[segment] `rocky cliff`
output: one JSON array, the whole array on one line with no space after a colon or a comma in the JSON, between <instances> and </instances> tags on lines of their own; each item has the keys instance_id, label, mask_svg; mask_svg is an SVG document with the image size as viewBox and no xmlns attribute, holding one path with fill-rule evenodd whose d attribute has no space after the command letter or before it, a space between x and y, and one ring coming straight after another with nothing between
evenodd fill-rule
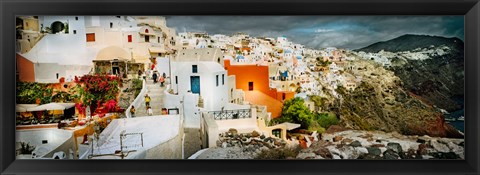
<instances>
[{"instance_id":1,"label":"rocky cliff","mask_svg":"<svg viewBox=\"0 0 480 175\"><path fill-rule=\"evenodd\" d=\"M360 51L376 53L382 50L391 52L395 52L410 51L420 48L420 49L424 48L428 48L432 46L441 46L441 45L449 47L458 47L460 43L463 49L463 43L460 39L455 37L451 38L442 37L438 36L420 35L407 34L387 41L378 42L370 45L366 47L355 50L356 51Z\"/></svg>"},{"instance_id":2,"label":"rocky cliff","mask_svg":"<svg viewBox=\"0 0 480 175\"><path fill-rule=\"evenodd\" d=\"M379 130L389 132L395 131L403 134L412 135L426 135L442 137L464 137L458 131L444 121L443 115L438 109L434 107L417 95L408 91L404 86L405 83L391 71L383 68L383 67L368 60L360 60L355 62L355 66L360 70L355 72L356 75L363 77L361 84L354 90L347 90L341 87L335 90L342 97L336 99L336 102L332 104L332 110L340 117L342 125L348 128L363 130Z\"/></svg>"},{"instance_id":3,"label":"rocky cliff","mask_svg":"<svg viewBox=\"0 0 480 175\"><path fill-rule=\"evenodd\" d=\"M415 35L405 35L388 41L376 43L364 48L357 50L360 51L378 53L381 55L385 52L390 52L388 55L384 54L393 64L388 69L393 71L404 83L404 86L407 91L418 96L427 103L449 111L455 111L463 108L464 92L464 42L457 38L448 38L435 36Z\"/></svg>"},{"instance_id":4,"label":"rocky cliff","mask_svg":"<svg viewBox=\"0 0 480 175\"><path fill-rule=\"evenodd\" d=\"M421 60L405 60L405 64L401 65L394 65L389 69L395 72L396 76L400 77L405 84L405 88L410 92L415 94L421 97L429 103L443 109L450 111L455 111L463 108L464 90L464 68L463 51L456 50L452 50L441 56L431 56L431 59Z\"/></svg>"}]
</instances>

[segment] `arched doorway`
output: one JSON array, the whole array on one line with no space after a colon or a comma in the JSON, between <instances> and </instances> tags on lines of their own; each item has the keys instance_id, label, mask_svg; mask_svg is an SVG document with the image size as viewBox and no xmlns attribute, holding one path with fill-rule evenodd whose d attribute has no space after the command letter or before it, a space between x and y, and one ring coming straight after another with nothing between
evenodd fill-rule
<instances>
[{"instance_id":1,"label":"arched doorway","mask_svg":"<svg viewBox=\"0 0 480 175\"><path fill-rule=\"evenodd\" d=\"M50 27L51 29L52 34L55 34L60 32L64 30L65 29L65 25L61 22L60 21L56 21L52 23Z\"/></svg>"}]
</instances>

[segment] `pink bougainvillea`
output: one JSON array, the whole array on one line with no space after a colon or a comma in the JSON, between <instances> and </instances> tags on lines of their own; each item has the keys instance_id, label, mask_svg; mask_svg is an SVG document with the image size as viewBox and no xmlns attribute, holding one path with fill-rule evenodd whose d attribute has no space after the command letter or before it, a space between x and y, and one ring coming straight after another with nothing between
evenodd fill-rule
<instances>
[{"instance_id":1,"label":"pink bougainvillea","mask_svg":"<svg viewBox=\"0 0 480 175\"><path fill-rule=\"evenodd\" d=\"M117 105L117 102L114 100L110 100L106 103L107 109L109 112L114 111Z\"/></svg>"},{"instance_id":2,"label":"pink bougainvillea","mask_svg":"<svg viewBox=\"0 0 480 175\"><path fill-rule=\"evenodd\" d=\"M75 103L75 106L79 113L80 114L85 115L86 109L86 107L81 103Z\"/></svg>"},{"instance_id":3,"label":"pink bougainvillea","mask_svg":"<svg viewBox=\"0 0 480 175\"><path fill-rule=\"evenodd\" d=\"M117 106L118 102L116 101L119 94L120 87L122 86L122 82L120 77L105 74L101 75L86 75L75 79L75 83L76 82L81 85L82 90L81 94L83 103L82 106L90 106L94 115L99 114L110 112L113 112L120 107Z\"/></svg>"}]
</instances>

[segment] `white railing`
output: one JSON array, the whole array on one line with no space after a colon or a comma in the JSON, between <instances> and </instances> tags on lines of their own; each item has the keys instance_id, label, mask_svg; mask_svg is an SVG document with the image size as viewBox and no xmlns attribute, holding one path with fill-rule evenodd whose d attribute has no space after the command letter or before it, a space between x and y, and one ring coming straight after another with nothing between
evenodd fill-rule
<instances>
[{"instance_id":1,"label":"white railing","mask_svg":"<svg viewBox=\"0 0 480 175\"><path fill-rule=\"evenodd\" d=\"M131 118L130 110L132 106L137 106L137 110L138 109L140 105L144 102L144 98L143 98L147 91L146 81L142 79L143 83L142 84L142 89L138 95L130 105L125 112L125 116L128 118Z\"/></svg>"}]
</instances>

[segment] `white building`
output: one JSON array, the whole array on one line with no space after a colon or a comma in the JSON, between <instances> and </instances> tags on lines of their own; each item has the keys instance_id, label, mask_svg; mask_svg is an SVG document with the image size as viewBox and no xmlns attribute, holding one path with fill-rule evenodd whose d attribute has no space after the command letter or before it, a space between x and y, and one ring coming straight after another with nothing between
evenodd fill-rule
<instances>
[{"instance_id":1,"label":"white building","mask_svg":"<svg viewBox=\"0 0 480 175\"><path fill-rule=\"evenodd\" d=\"M165 26L165 18L161 17L139 17L117 16L38 16L39 27L43 30L47 31L48 26L50 33L46 35L39 41L27 52L20 52L19 55L29 61L34 67L35 82L53 83L58 82L60 78L64 77L67 81L71 81L76 76L82 76L89 73L93 73L93 65L92 61L96 60L98 53L110 52L112 47L116 47L121 48L123 55L128 54L128 60L123 60L132 63L143 63L145 69L149 67L151 63L150 58L158 56L166 57L168 53L173 53L175 36L175 31ZM117 59L112 57L103 59L108 59L102 61L107 61ZM126 68L124 72L131 71L126 74L132 73L132 69ZM116 55L114 53L106 55Z\"/></svg>"},{"instance_id":2,"label":"white building","mask_svg":"<svg viewBox=\"0 0 480 175\"><path fill-rule=\"evenodd\" d=\"M172 89L174 89L174 93L177 93L181 95L190 92L200 95L204 102L204 109L211 111L217 111L222 109L228 101L228 87L227 80L228 76L226 70L219 64L215 62L200 61L194 62L172 62L172 67L176 67L176 71L173 71L173 75L174 79L179 80L172 83Z\"/></svg>"},{"instance_id":3,"label":"white building","mask_svg":"<svg viewBox=\"0 0 480 175\"><path fill-rule=\"evenodd\" d=\"M73 76L80 76L88 73L93 69L92 62L99 49L87 49L87 46L85 36L85 24L84 17L80 16L41 16L39 19L40 26L45 26L53 27L51 34L47 34L29 51L20 55L26 59L33 63L35 80L36 82L49 83L59 82L60 77L64 77L68 80L73 80Z\"/></svg>"},{"instance_id":4,"label":"white building","mask_svg":"<svg viewBox=\"0 0 480 175\"><path fill-rule=\"evenodd\" d=\"M223 54L219 48L209 48L207 49L197 49L181 50L171 63L172 73L172 82L170 86L172 93L166 94L165 103L171 105L166 107L178 106L183 100L185 112L185 122L194 127L200 127L200 122L199 115L201 111L219 111L235 109L249 109L249 106L235 105L231 103L231 99L238 103L243 101L243 97L240 98L236 91L229 92L229 89L237 89L228 84L234 84L231 80L223 66ZM194 101L188 103L188 101Z\"/></svg>"}]
</instances>

